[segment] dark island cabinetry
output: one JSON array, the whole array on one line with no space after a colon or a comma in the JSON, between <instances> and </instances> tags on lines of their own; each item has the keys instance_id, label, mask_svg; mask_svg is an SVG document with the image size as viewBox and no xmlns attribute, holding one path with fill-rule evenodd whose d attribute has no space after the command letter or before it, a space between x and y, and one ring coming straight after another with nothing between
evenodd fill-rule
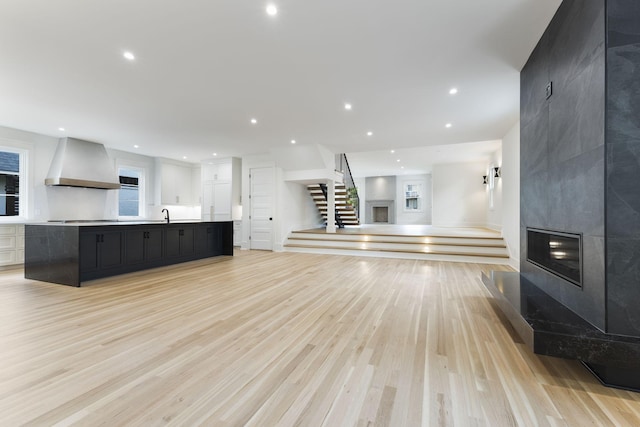
<instances>
[{"instance_id":1,"label":"dark island cabinetry","mask_svg":"<svg viewBox=\"0 0 640 427\"><path fill-rule=\"evenodd\" d=\"M232 254L233 240L233 228L229 229L228 227L216 227L208 223L205 223L196 225L195 242L195 253L209 256L226 255ZM229 253L229 248L231 248L231 253Z\"/></svg>"},{"instance_id":2,"label":"dark island cabinetry","mask_svg":"<svg viewBox=\"0 0 640 427\"><path fill-rule=\"evenodd\" d=\"M56 223L52 224L26 224L25 229L25 278L75 286L80 286L83 281L220 255L233 255L233 223L230 221L220 222L186 223L169 224L149 223L132 224L120 223L109 223L108 225Z\"/></svg>"},{"instance_id":3,"label":"dark island cabinetry","mask_svg":"<svg viewBox=\"0 0 640 427\"><path fill-rule=\"evenodd\" d=\"M166 230L166 237L167 243L166 256L170 258L189 258L193 256L195 250L194 245L194 226L190 225L174 228L170 228Z\"/></svg>"},{"instance_id":4,"label":"dark island cabinetry","mask_svg":"<svg viewBox=\"0 0 640 427\"><path fill-rule=\"evenodd\" d=\"M138 228L127 230L125 242L125 263L131 265L143 263L147 263L151 264L155 263L162 264L164 244L164 234L161 228L158 227L154 228Z\"/></svg>"},{"instance_id":5,"label":"dark island cabinetry","mask_svg":"<svg viewBox=\"0 0 640 427\"><path fill-rule=\"evenodd\" d=\"M85 273L89 276L93 272L104 270L108 270L120 267L123 262L123 253L122 249L123 243L123 234L121 231L109 230L82 230L80 234L80 252L82 255L80 258L80 272Z\"/></svg>"}]
</instances>

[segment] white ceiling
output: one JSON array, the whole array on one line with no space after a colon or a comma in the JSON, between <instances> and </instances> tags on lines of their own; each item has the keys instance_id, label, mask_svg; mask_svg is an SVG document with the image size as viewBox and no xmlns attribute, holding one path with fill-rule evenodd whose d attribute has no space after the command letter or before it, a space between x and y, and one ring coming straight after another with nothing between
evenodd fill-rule
<instances>
[{"instance_id":1,"label":"white ceiling","mask_svg":"<svg viewBox=\"0 0 640 427\"><path fill-rule=\"evenodd\" d=\"M484 160L488 161L491 157L501 146L501 140L491 140L487 141L427 146L351 153L348 156L349 165L354 177L387 176L395 175L431 173L433 165L438 164L473 162Z\"/></svg>"},{"instance_id":2,"label":"white ceiling","mask_svg":"<svg viewBox=\"0 0 640 427\"><path fill-rule=\"evenodd\" d=\"M519 115L519 71L562 0L331 0L313 1L274 0L280 11L274 18L265 13L266 2L241 0L3 0L0 6L0 125L55 136L71 136L104 143L106 147L197 162L216 153L221 157L258 153L287 146L293 138L300 144L322 144L336 152L354 153L380 151L377 162L387 158L389 149L403 149L412 157L434 153L407 149L501 139ZM129 62L121 55L129 49L137 57ZM456 96L447 94L451 86L460 89ZM344 110L345 101L353 104L353 111Z\"/></svg>"}]
</instances>

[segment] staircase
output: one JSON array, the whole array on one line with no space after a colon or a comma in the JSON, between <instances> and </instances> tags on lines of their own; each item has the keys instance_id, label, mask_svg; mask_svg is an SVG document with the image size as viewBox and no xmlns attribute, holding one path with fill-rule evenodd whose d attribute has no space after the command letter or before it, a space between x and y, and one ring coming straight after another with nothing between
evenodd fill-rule
<instances>
[{"instance_id":1,"label":"staircase","mask_svg":"<svg viewBox=\"0 0 640 427\"><path fill-rule=\"evenodd\" d=\"M347 203L347 191L345 185L340 183L335 183L335 197L336 221L340 220L343 225L359 225L358 217L353 207ZM309 192L320 212L326 224L327 216L327 201L320 184L307 185L307 187Z\"/></svg>"},{"instance_id":2,"label":"staircase","mask_svg":"<svg viewBox=\"0 0 640 427\"><path fill-rule=\"evenodd\" d=\"M293 231L285 242L284 251L378 257L478 263L501 264L509 264L509 255L505 242L499 234L488 231L482 233L470 231L466 236L463 232L449 235L442 233L430 235L395 235L352 232L340 233L326 233L322 230Z\"/></svg>"}]
</instances>

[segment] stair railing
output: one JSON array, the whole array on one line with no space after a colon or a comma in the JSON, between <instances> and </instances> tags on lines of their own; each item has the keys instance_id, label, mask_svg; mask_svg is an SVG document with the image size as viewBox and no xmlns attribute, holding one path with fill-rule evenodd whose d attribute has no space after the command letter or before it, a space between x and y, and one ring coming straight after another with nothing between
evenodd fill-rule
<instances>
[{"instance_id":1,"label":"stair railing","mask_svg":"<svg viewBox=\"0 0 640 427\"><path fill-rule=\"evenodd\" d=\"M356 185L353 178L348 161L345 153L336 154L335 163L336 161L336 170L343 173L344 177L344 183L347 194L347 199L349 203L353 208L359 223L359 211L360 203Z\"/></svg>"},{"instance_id":2,"label":"stair railing","mask_svg":"<svg viewBox=\"0 0 640 427\"><path fill-rule=\"evenodd\" d=\"M345 227L343 222L340 216L339 211L337 208L334 209L335 213L335 222L338 226L339 228L343 228ZM323 183L319 183L319 185L323 193L324 197L328 204L328 197L327 185ZM335 208L335 203L334 206Z\"/></svg>"}]
</instances>

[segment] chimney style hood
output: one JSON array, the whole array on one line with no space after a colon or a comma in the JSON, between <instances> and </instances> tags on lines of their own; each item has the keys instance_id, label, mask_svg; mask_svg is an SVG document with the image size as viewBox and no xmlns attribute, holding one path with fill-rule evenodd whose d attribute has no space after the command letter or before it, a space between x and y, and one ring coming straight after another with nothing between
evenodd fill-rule
<instances>
[{"instance_id":1,"label":"chimney style hood","mask_svg":"<svg viewBox=\"0 0 640 427\"><path fill-rule=\"evenodd\" d=\"M60 139L44 185L53 186L65 186L104 189L120 189L119 178L110 159L107 154L105 147L101 144L68 137Z\"/></svg>"}]
</instances>

